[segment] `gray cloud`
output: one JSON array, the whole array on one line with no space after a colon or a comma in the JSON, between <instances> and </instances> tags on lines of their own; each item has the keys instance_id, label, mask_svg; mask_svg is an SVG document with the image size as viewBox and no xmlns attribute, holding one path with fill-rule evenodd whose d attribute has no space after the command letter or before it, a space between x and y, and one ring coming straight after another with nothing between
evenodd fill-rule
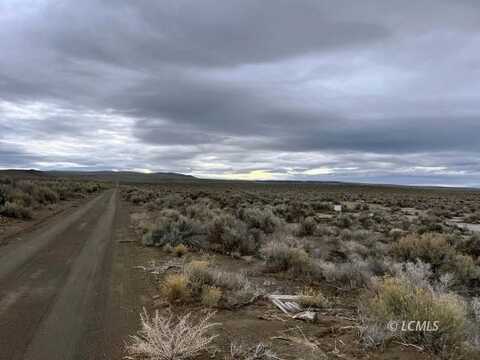
<instances>
[{"instance_id":1,"label":"gray cloud","mask_svg":"<svg viewBox=\"0 0 480 360\"><path fill-rule=\"evenodd\" d=\"M39 157L33 154L31 154L16 146L8 145L10 144L5 144L0 141L0 168L5 167L5 168L10 167L14 164L16 164L16 167L21 168L27 167L34 161L38 161Z\"/></svg>"},{"instance_id":2,"label":"gray cloud","mask_svg":"<svg viewBox=\"0 0 480 360\"><path fill-rule=\"evenodd\" d=\"M477 136L480 132L480 85L474 81L480 74L477 52L480 47L480 5L477 1L423 0L415 2L369 0L365 1L273 0L202 1L182 0L153 2L142 0L120 4L110 0L47 2L7 1L0 5L0 144L1 166L59 167L170 170L217 177L233 177L257 170L276 178L320 179L328 178L409 183L479 184L480 169L476 160L480 152Z\"/></svg>"}]
</instances>

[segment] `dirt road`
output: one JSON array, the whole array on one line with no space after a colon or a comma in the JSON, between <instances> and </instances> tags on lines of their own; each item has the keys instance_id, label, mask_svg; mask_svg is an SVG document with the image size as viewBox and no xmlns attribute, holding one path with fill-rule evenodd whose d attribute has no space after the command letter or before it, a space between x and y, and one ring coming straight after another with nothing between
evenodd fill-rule
<instances>
[{"instance_id":1,"label":"dirt road","mask_svg":"<svg viewBox=\"0 0 480 360\"><path fill-rule=\"evenodd\" d=\"M34 360L99 359L118 359L121 345L133 320L131 315L122 314L122 302L118 298L118 288L125 295L125 287L121 280L113 280L113 259L118 236L124 236L128 221L120 208L119 190L111 189L79 207L49 221L31 233L23 235L22 239L0 248L0 359L11 360L21 359Z\"/></svg>"}]
</instances>

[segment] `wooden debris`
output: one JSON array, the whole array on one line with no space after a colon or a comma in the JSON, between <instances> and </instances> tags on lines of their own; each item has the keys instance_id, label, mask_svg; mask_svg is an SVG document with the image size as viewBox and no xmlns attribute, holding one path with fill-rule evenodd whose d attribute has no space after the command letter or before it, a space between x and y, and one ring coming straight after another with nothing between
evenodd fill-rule
<instances>
[{"instance_id":1,"label":"wooden debris","mask_svg":"<svg viewBox=\"0 0 480 360\"><path fill-rule=\"evenodd\" d=\"M421 352L425 351L424 350L424 348L420 346L414 344L401 342L399 341L394 341L394 343L407 347L412 347Z\"/></svg>"},{"instance_id":2,"label":"wooden debris","mask_svg":"<svg viewBox=\"0 0 480 360\"><path fill-rule=\"evenodd\" d=\"M300 299L302 296L294 295L269 295L268 297L272 302L275 305L283 312L287 315L290 316L302 311L301 306L295 301Z\"/></svg>"},{"instance_id":3,"label":"wooden debris","mask_svg":"<svg viewBox=\"0 0 480 360\"><path fill-rule=\"evenodd\" d=\"M147 266L135 266L134 269L140 269L155 275L159 275L168 271L173 268L174 269L181 269L183 266L183 261L179 259L175 259L171 260L166 262L167 263L159 264L157 265L155 261L152 260Z\"/></svg>"},{"instance_id":4,"label":"wooden debris","mask_svg":"<svg viewBox=\"0 0 480 360\"><path fill-rule=\"evenodd\" d=\"M296 319L300 320L313 321L317 318L317 313L313 311L305 311L302 307L297 301L304 297L299 295L269 295L268 297L274 305L280 309L284 313L290 317Z\"/></svg>"},{"instance_id":5,"label":"wooden debris","mask_svg":"<svg viewBox=\"0 0 480 360\"><path fill-rule=\"evenodd\" d=\"M303 311L305 312L301 312L293 316L292 317L292 318L302 320L311 321L315 321L317 318L317 313L312 311Z\"/></svg>"}]
</instances>

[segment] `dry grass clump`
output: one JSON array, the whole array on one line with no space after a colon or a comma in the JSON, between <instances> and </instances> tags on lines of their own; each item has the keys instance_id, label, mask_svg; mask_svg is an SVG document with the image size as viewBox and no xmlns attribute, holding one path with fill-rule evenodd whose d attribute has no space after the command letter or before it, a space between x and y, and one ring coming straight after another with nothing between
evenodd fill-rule
<instances>
[{"instance_id":1,"label":"dry grass clump","mask_svg":"<svg viewBox=\"0 0 480 360\"><path fill-rule=\"evenodd\" d=\"M145 310L141 316L141 329L136 336L132 336L132 340L127 349L129 355L136 359L167 360L182 360L194 358L199 355L207 349L209 345L217 336L208 334L212 327L219 325L209 322L215 313L210 313L196 321L191 321L191 315L187 314L178 318L171 315L167 317L162 316L157 310L152 318Z\"/></svg>"},{"instance_id":2,"label":"dry grass clump","mask_svg":"<svg viewBox=\"0 0 480 360\"><path fill-rule=\"evenodd\" d=\"M223 305L228 308L232 308L242 306L251 302L260 295L259 291L243 272L231 272L218 270L210 267L209 271L213 285L222 289L223 290Z\"/></svg>"},{"instance_id":3,"label":"dry grass clump","mask_svg":"<svg viewBox=\"0 0 480 360\"><path fill-rule=\"evenodd\" d=\"M173 252L177 257L181 257L188 253L188 249L185 245L181 244L179 244L173 248Z\"/></svg>"},{"instance_id":4,"label":"dry grass clump","mask_svg":"<svg viewBox=\"0 0 480 360\"><path fill-rule=\"evenodd\" d=\"M240 344L235 343L230 343L230 355L225 357L225 360L276 360L280 359L275 353L270 350L262 343L252 347L248 347Z\"/></svg>"},{"instance_id":5,"label":"dry grass clump","mask_svg":"<svg viewBox=\"0 0 480 360\"><path fill-rule=\"evenodd\" d=\"M207 306L219 306L221 301L223 306L230 308L240 306L249 302L259 295L259 291L248 279L244 273L236 273L219 270L211 267L208 261L194 260L184 266L183 275L186 280L188 288L194 299L198 299Z\"/></svg>"},{"instance_id":6,"label":"dry grass clump","mask_svg":"<svg viewBox=\"0 0 480 360\"><path fill-rule=\"evenodd\" d=\"M203 287L213 285L214 283L213 275L211 270L209 267L209 262L200 260L193 260L185 265L183 272L188 281L188 283L194 294L200 293Z\"/></svg>"},{"instance_id":7,"label":"dry grass clump","mask_svg":"<svg viewBox=\"0 0 480 360\"><path fill-rule=\"evenodd\" d=\"M182 274L171 274L166 276L161 287L161 292L164 297L170 302L185 302L191 298L191 294L190 290L188 286L188 280L186 276Z\"/></svg>"},{"instance_id":8,"label":"dry grass clump","mask_svg":"<svg viewBox=\"0 0 480 360\"><path fill-rule=\"evenodd\" d=\"M404 331L392 329L387 336L400 338L410 343L426 347L439 354L448 355L457 353L461 350L463 342L468 338L465 331L467 323L467 310L465 302L459 297L451 293L441 293L428 289L418 287L404 279L390 277L382 280L373 293L369 293L365 298L365 303L361 305L361 312L367 317L366 326L374 329L387 328L389 321L402 322L418 321L419 323L438 322L438 331Z\"/></svg>"},{"instance_id":9,"label":"dry grass clump","mask_svg":"<svg viewBox=\"0 0 480 360\"><path fill-rule=\"evenodd\" d=\"M330 306L330 301L322 294L321 290L310 287L305 287L299 295L301 296L299 301L301 305L305 307L312 308L324 308Z\"/></svg>"},{"instance_id":10,"label":"dry grass clump","mask_svg":"<svg viewBox=\"0 0 480 360\"><path fill-rule=\"evenodd\" d=\"M222 297L222 290L214 286L207 286L202 288L201 299L202 304L208 307L217 307Z\"/></svg>"}]
</instances>

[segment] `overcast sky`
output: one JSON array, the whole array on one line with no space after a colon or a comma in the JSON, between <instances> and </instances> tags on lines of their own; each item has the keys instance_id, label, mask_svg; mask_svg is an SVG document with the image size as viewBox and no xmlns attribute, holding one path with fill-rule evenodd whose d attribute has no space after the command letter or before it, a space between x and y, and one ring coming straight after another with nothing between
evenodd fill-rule
<instances>
[{"instance_id":1,"label":"overcast sky","mask_svg":"<svg viewBox=\"0 0 480 360\"><path fill-rule=\"evenodd\" d=\"M211 178L336 180L412 184L480 186L480 0L360 0L171 0L142 0L128 1L98 0L66 1L58 0L0 0L0 168L29 168L44 169L173 171Z\"/></svg>"}]
</instances>

